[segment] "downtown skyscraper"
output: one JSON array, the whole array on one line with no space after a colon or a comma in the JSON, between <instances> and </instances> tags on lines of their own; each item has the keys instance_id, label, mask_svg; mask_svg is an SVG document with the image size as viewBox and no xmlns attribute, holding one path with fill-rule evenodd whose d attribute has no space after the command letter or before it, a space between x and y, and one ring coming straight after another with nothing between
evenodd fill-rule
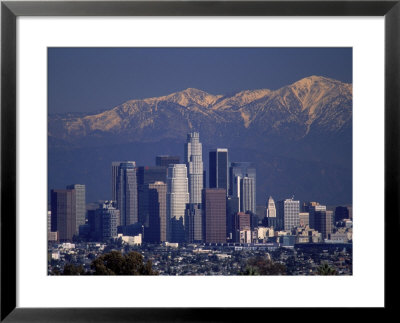
<instances>
[{"instance_id":1,"label":"downtown skyscraper","mask_svg":"<svg viewBox=\"0 0 400 323\"><path fill-rule=\"evenodd\" d=\"M138 208L137 189L136 166L135 162L121 162L118 168L117 187L116 198L117 196L117 205L120 212L120 225L127 226L138 222Z\"/></svg>"},{"instance_id":2,"label":"downtown skyscraper","mask_svg":"<svg viewBox=\"0 0 400 323\"><path fill-rule=\"evenodd\" d=\"M168 241L175 242L185 242L185 225L184 221L186 205L189 201L187 169L185 164L170 164L167 171L167 198L166 202L167 212L167 217L169 224L167 228L168 234Z\"/></svg>"},{"instance_id":3,"label":"downtown skyscraper","mask_svg":"<svg viewBox=\"0 0 400 323\"><path fill-rule=\"evenodd\" d=\"M244 212L251 211L254 215L256 212L256 170L254 166L251 162L232 162L229 171L229 195L239 198L239 211Z\"/></svg>"},{"instance_id":4,"label":"downtown skyscraper","mask_svg":"<svg viewBox=\"0 0 400 323\"><path fill-rule=\"evenodd\" d=\"M202 198L203 180L203 172L202 149L202 145L199 140L199 132L194 132L187 135L187 141L184 146L184 158L187 168L188 175L189 195L189 203L201 203Z\"/></svg>"},{"instance_id":5,"label":"downtown skyscraper","mask_svg":"<svg viewBox=\"0 0 400 323\"><path fill-rule=\"evenodd\" d=\"M202 202L203 224L203 242L208 243L225 243L227 238L226 231L226 193L225 189L210 188L202 190Z\"/></svg>"},{"instance_id":6,"label":"downtown skyscraper","mask_svg":"<svg viewBox=\"0 0 400 323\"><path fill-rule=\"evenodd\" d=\"M79 232L79 226L84 225L86 221L86 192L85 185L81 184L72 184L65 187L68 189L73 189L75 190L76 200L75 202L76 206L76 232Z\"/></svg>"},{"instance_id":7,"label":"downtown skyscraper","mask_svg":"<svg viewBox=\"0 0 400 323\"><path fill-rule=\"evenodd\" d=\"M52 189L51 192L51 232L58 232L58 238L60 242L72 241L73 236L77 234L76 225L76 191L73 189Z\"/></svg>"},{"instance_id":8,"label":"downtown skyscraper","mask_svg":"<svg viewBox=\"0 0 400 323\"><path fill-rule=\"evenodd\" d=\"M209 188L218 188L226 190L226 195L228 195L229 184L228 181L228 149L224 148L217 148L209 152Z\"/></svg>"},{"instance_id":9,"label":"downtown skyscraper","mask_svg":"<svg viewBox=\"0 0 400 323\"><path fill-rule=\"evenodd\" d=\"M300 211L300 201L292 199L287 199L277 202L277 216L278 220L279 230L291 230L296 227L300 226L300 219L299 215ZM283 223L283 229L281 226Z\"/></svg>"},{"instance_id":10,"label":"downtown skyscraper","mask_svg":"<svg viewBox=\"0 0 400 323\"><path fill-rule=\"evenodd\" d=\"M278 223L276 208L275 203L272 197L270 196L267 202L266 208L266 212L267 224L269 227L278 228L284 226L282 225L284 224L280 225Z\"/></svg>"},{"instance_id":11,"label":"downtown skyscraper","mask_svg":"<svg viewBox=\"0 0 400 323\"><path fill-rule=\"evenodd\" d=\"M127 162L127 161L117 161L113 161L111 165L111 183L112 199L113 201L117 201L117 183L119 172L119 167L122 162ZM128 162L135 163L134 161L129 161Z\"/></svg>"}]
</instances>

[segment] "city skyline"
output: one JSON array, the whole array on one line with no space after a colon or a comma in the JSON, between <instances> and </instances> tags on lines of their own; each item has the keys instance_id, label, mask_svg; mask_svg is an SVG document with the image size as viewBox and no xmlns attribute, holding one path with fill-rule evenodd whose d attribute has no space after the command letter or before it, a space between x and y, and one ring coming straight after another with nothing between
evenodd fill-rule
<instances>
[{"instance_id":1,"label":"city skyline","mask_svg":"<svg viewBox=\"0 0 400 323\"><path fill-rule=\"evenodd\" d=\"M48 181L49 197L48 228L49 274L75 272L79 274L244 275L273 274L314 275L328 270L330 274L351 275L353 230L352 196L352 121L353 117L352 48L48 48ZM321 259L329 259L328 269Z\"/></svg>"},{"instance_id":2,"label":"city skyline","mask_svg":"<svg viewBox=\"0 0 400 323\"><path fill-rule=\"evenodd\" d=\"M161 247L199 248L184 256L193 255L211 245L242 250L243 246L253 246L251 250L275 250L288 247L300 249L309 244L322 248L334 245L338 251L341 247L352 248L352 215L345 206L337 206L334 212L316 202L301 202L293 197L275 202L271 196L264 200L264 211L261 215L254 207L255 197L256 168L251 161L239 162L229 160L229 148L216 148L209 151L210 172L209 187L202 181L206 177L202 166L202 152L199 132L192 132L187 134L183 147L185 163L179 164L180 159L175 156L155 155L155 166L140 166L134 161L111 161L110 197L116 191L117 201L108 200L99 203L97 209L89 209L84 205L86 189L84 184L68 184L65 189L51 189L51 208L47 215L48 226L47 235L51 254L49 260L49 264L57 264L60 258L60 247L75 248L75 241L88 248L94 242L112 246L116 244L124 245L125 253L131 246L135 250L144 246L145 250ZM103 274L125 270L124 266L116 267L110 263L110 271L104 271L93 261L90 268ZM70 266L77 273L84 273L84 268L65 263L63 273L68 273ZM155 263L156 268L162 268L163 274L170 274L170 268L161 261ZM248 274L249 266L238 272L233 267L231 274ZM283 266L270 273L284 274L287 267ZM205 274L211 274L220 267L216 263ZM196 272L203 266L199 263L190 267ZM151 263L146 265L146 272L152 273ZM222 253L220 260L231 256ZM197 202L197 195L201 191L201 200ZM347 274L351 273L351 268L345 266ZM271 257L268 252L267 262L271 262ZM86 272L93 272L88 267ZM85 221L81 222L83 213ZM54 275L53 268L49 273ZM56 253L54 247L58 248Z\"/></svg>"}]
</instances>

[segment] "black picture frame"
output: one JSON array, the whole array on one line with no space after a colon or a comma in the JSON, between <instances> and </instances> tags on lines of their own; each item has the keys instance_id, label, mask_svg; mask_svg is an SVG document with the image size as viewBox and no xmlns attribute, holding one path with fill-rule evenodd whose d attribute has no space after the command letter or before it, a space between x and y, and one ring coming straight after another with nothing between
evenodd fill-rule
<instances>
[{"instance_id":1,"label":"black picture frame","mask_svg":"<svg viewBox=\"0 0 400 323\"><path fill-rule=\"evenodd\" d=\"M400 138L399 134L400 108L400 0L390 1L380 1L85 1L44 1L1 1L1 254L1 295L1 321L10 322L84 322L88 321L105 322L150 321L154 322L219 321L234 321L239 318L239 314L251 310L251 317L266 315L267 308L238 309L222 308L207 309L191 308L100 308L59 308L55 309L39 308L17 308L16 273L16 189L16 80L16 18L20 16L385 16L385 22L385 310L396 310L396 298L393 293L399 285L399 279L392 262L392 257L397 256L395 238L399 236L399 206L400 202L399 185ZM285 308L286 318L298 319Z\"/></svg>"}]
</instances>

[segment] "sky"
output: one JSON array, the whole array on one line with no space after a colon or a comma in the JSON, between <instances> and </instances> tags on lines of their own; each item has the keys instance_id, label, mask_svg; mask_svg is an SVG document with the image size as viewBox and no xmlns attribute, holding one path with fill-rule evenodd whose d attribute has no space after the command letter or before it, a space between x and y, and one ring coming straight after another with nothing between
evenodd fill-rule
<instances>
[{"instance_id":1,"label":"sky","mask_svg":"<svg viewBox=\"0 0 400 323\"><path fill-rule=\"evenodd\" d=\"M189 88L196 88L212 94L227 94L239 91L266 88L274 90L312 75L324 76L352 84L352 48L48 48L48 108L50 114L71 112L92 113L112 108L128 100L162 96Z\"/></svg>"}]
</instances>

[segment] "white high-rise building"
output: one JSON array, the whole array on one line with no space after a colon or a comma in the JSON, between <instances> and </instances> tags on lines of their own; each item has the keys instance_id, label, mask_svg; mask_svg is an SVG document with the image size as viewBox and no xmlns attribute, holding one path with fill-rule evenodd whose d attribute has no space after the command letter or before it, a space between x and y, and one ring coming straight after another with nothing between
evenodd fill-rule
<instances>
[{"instance_id":1,"label":"white high-rise building","mask_svg":"<svg viewBox=\"0 0 400 323\"><path fill-rule=\"evenodd\" d=\"M171 242L185 242L184 220L186 205L189 201L187 169L186 164L170 164L167 171L167 218L169 222L169 226L167 228L168 235L167 239Z\"/></svg>"},{"instance_id":2,"label":"white high-rise building","mask_svg":"<svg viewBox=\"0 0 400 323\"><path fill-rule=\"evenodd\" d=\"M194 132L187 135L187 141L184 146L184 159L187 167L188 177L189 203L201 203L202 198L203 180L203 172L202 149L202 145L199 140L199 132Z\"/></svg>"},{"instance_id":3,"label":"white high-rise building","mask_svg":"<svg viewBox=\"0 0 400 323\"><path fill-rule=\"evenodd\" d=\"M298 227L300 224L300 219L299 215L300 211L300 201L292 199L286 199L282 201L278 201L277 203L278 209L278 220L281 227L282 223L282 219L283 221L283 229L286 231L292 230L294 228Z\"/></svg>"},{"instance_id":4,"label":"white high-rise building","mask_svg":"<svg viewBox=\"0 0 400 323\"><path fill-rule=\"evenodd\" d=\"M276 218L276 210L275 203L272 197L270 196L268 201L267 208L267 212L266 216L270 218Z\"/></svg>"}]
</instances>

